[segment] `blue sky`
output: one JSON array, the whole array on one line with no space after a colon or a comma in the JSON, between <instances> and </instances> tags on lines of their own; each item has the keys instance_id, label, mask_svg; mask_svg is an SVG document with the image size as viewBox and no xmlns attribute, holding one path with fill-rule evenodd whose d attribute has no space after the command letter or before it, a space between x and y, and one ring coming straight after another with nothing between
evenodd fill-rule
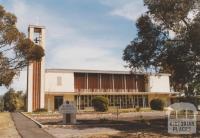
<instances>
[{"instance_id":1,"label":"blue sky","mask_svg":"<svg viewBox=\"0 0 200 138\"><path fill-rule=\"evenodd\" d=\"M29 24L36 24L43 25L47 28L46 35L46 68L59 68L92 69L121 70L125 70L124 66L125 64L122 60L122 56L123 50L126 46L136 35L135 20L146 10L143 6L142 0L0 0L1 5L3 5L7 11L14 13L17 16L18 20L17 26L21 32L27 33L27 28ZM19 77L17 77L11 86L18 90L25 90L26 84L26 71L24 70ZM5 88L0 88L2 94L5 90Z\"/></svg>"}]
</instances>

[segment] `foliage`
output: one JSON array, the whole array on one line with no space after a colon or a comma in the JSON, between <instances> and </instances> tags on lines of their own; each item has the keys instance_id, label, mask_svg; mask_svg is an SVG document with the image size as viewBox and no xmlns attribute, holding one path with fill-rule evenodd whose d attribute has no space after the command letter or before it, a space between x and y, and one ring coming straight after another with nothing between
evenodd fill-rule
<instances>
[{"instance_id":1,"label":"foliage","mask_svg":"<svg viewBox=\"0 0 200 138\"><path fill-rule=\"evenodd\" d=\"M24 100L25 102L24 97L24 93L23 95L22 91L19 91L15 92L14 89L11 88L8 92L4 94L3 98L4 102L4 109L5 111L9 111L12 112L16 110L20 110L24 109L24 104L25 106Z\"/></svg>"},{"instance_id":2,"label":"foliage","mask_svg":"<svg viewBox=\"0 0 200 138\"><path fill-rule=\"evenodd\" d=\"M150 106L152 110L163 110L164 108L164 102L160 99L153 99L152 101L151 99Z\"/></svg>"},{"instance_id":3,"label":"foliage","mask_svg":"<svg viewBox=\"0 0 200 138\"><path fill-rule=\"evenodd\" d=\"M99 123L104 123L108 122L108 119L106 118L100 118Z\"/></svg>"},{"instance_id":4,"label":"foliage","mask_svg":"<svg viewBox=\"0 0 200 138\"><path fill-rule=\"evenodd\" d=\"M104 112L108 110L108 99L105 97L101 96L97 96L93 98L92 101L93 106L95 110L95 111Z\"/></svg>"},{"instance_id":5,"label":"foliage","mask_svg":"<svg viewBox=\"0 0 200 138\"><path fill-rule=\"evenodd\" d=\"M3 96L0 96L0 112L2 112L4 107Z\"/></svg>"},{"instance_id":6,"label":"foliage","mask_svg":"<svg viewBox=\"0 0 200 138\"><path fill-rule=\"evenodd\" d=\"M36 60L40 60L44 55L44 51L41 47L36 45L29 39L27 39L23 33L19 32L16 26L17 19L15 15L6 11L5 10L0 4L0 86L3 85L8 86L11 84L12 80L15 75L19 74L20 70L28 64L28 61Z\"/></svg>"},{"instance_id":7,"label":"foliage","mask_svg":"<svg viewBox=\"0 0 200 138\"><path fill-rule=\"evenodd\" d=\"M136 26L138 31L137 36L125 49L123 55L123 59L127 62L129 67L134 70L145 70L149 72L155 71L153 72L170 73L171 75L171 84L175 91L185 92L186 95L193 95L197 94L197 88L199 88L200 76L200 37L200 0L179 0L181 1L173 0L163 0L159 1L155 0L144 0L144 3L148 10L148 11L141 16L137 21ZM190 16L192 13L192 17Z\"/></svg>"},{"instance_id":8,"label":"foliage","mask_svg":"<svg viewBox=\"0 0 200 138\"><path fill-rule=\"evenodd\" d=\"M135 107L135 108L137 112L139 112L141 108L138 106Z\"/></svg>"},{"instance_id":9,"label":"foliage","mask_svg":"<svg viewBox=\"0 0 200 138\"><path fill-rule=\"evenodd\" d=\"M47 109L45 108L40 108L38 109L37 109L33 112L47 112Z\"/></svg>"}]
</instances>

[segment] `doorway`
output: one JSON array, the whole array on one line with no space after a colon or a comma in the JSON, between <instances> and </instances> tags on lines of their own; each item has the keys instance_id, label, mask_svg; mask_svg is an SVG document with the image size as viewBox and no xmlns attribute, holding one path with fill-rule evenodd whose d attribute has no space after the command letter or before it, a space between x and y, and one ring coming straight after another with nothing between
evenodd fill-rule
<instances>
[{"instance_id":1,"label":"doorway","mask_svg":"<svg viewBox=\"0 0 200 138\"><path fill-rule=\"evenodd\" d=\"M54 96L54 110L58 110L59 108L63 103L63 96Z\"/></svg>"}]
</instances>

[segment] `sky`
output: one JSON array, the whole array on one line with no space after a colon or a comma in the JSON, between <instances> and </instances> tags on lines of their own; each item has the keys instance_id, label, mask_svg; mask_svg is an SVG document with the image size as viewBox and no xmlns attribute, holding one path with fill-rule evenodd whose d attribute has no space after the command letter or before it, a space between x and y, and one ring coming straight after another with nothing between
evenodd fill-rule
<instances>
[{"instance_id":1,"label":"sky","mask_svg":"<svg viewBox=\"0 0 200 138\"><path fill-rule=\"evenodd\" d=\"M17 25L19 30L27 34L28 25L41 25L46 27L46 38L45 61L46 68L56 68L79 69L88 69L111 70L130 70L124 67L126 64L122 59L123 51L130 41L136 37L137 31L135 25L137 18L146 11L142 0L0 0L0 4L3 5L6 10L16 15L18 20ZM26 90L26 69L23 69L20 76L16 76L11 87L17 90ZM0 94L6 92L6 88L0 87Z\"/></svg>"}]
</instances>

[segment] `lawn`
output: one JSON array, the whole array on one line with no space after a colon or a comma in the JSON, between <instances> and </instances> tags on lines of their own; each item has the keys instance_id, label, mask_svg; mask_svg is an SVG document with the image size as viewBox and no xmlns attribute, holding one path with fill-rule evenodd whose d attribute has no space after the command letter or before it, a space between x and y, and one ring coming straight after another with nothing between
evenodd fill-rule
<instances>
[{"instance_id":1,"label":"lawn","mask_svg":"<svg viewBox=\"0 0 200 138\"><path fill-rule=\"evenodd\" d=\"M117 121L116 113L109 112L105 113L93 112L83 112L77 114L77 119L78 125L62 125L62 115L57 113L55 114L53 113L29 114L29 116L46 126L44 129L56 137L62 138L67 137L101 138L117 138L126 137L130 138L139 137L143 138L160 137L164 137L168 138L169 137L180 138L183 136L172 135L168 134L167 129L167 117L164 111L151 111L133 112L129 112L123 111L125 112L120 112L118 120ZM193 137L200 137L200 132L199 125L200 127L200 122L198 121L197 131L199 132L195 135L190 136Z\"/></svg>"},{"instance_id":2,"label":"lawn","mask_svg":"<svg viewBox=\"0 0 200 138\"><path fill-rule=\"evenodd\" d=\"M11 117L10 113L6 112L0 112L0 137L5 138L20 138L20 137L16 129L13 121Z\"/></svg>"}]
</instances>

